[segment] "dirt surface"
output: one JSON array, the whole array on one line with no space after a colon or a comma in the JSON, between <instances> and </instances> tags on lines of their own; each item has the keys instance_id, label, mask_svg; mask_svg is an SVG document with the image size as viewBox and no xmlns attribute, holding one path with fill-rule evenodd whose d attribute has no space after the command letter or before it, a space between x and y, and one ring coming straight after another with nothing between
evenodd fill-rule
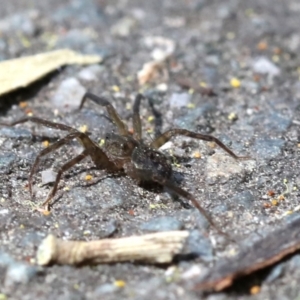
<instances>
[{"instance_id":1,"label":"dirt surface","mask_svg":"<svg viewBox=\"0 0 300 300\"><path fill-rule=\"evenodd\" d=\"M295 0L207 1L121 1L83 0L63 1L11 0L2 5L0 11L0 56L1 60L62 48L101 55L105 61L98 67L71 66L60 69L32 86L0 98L1 119L10 122L30 113L43 118L67 124L76 128L86 125L96 142L115 129L102 108L89 103L79 112L72 106L58 105L55 98L66 79L75 78L80 86L98 95L107 96L122 118L131 125L131 109L135 95L140 91L151 97L158 114L153 113L146 100L142 103L141 112L145 140L152 141L156 130L164 131L170 128L179 127L217 137L239 155L250 155L254 160L236 161L213 144L184 137L176 137L161 150L169 157L173 165L175 182L193 194L211 216L216 224L233 237L238 243L231 243L212 229L197 210L157 187L142 187L126 176L109 176L103 171L95 169L89 159L79 164L63 176L51 214L47 216L35 210L36 204L43 203L52 184L42 184L41 172L53 168L55 172L65 162L81 151L80 145L75 141L49 155L42 162L34 184L35 199L30 199L27 181L33 161L47 140L51 144L65 133L30 123L19 125L12 129L0 128L0 291L1 299L133 299L299 299L300 255L296 254L268 270L240 280L231 289L218 293L204 293L193 290L193 283L211 270L215 262L237 254L241 246L248 246L298 216L299 205L300 93L300 35L299 2ZM35 265L36 250L42 239L50 232L63 239L90 240L106 237L121 237L172 229L188 229L193 233L190 245L193 259L181 259L166 267L129 263L80 267L58 266L40 268ZM155 49L163 53L169 51L168 44L172 48L152 79L140 86L136 76L145 63L153 60L151 54ZM65 95L75 99L81 91L65 89ZM192 82L188 90L178 83L178 77ZM154 41L157 36L162 37L163 47ZM92 175L92 181L86 180L86 175ZM207 93L208 86L214 93Z\"/></svg>"}]
</instances>

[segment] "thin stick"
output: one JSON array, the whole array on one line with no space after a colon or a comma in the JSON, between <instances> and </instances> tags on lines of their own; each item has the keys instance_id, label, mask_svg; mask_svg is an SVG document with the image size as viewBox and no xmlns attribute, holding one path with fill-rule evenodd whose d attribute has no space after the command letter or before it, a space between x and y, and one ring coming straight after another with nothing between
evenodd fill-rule
<instances>
[{"instance_id":1,"label":"thin stick","mask_svg":"<svg viewBox=\"0 0 300 300\"><path fill-rule=\"evenodd\" d=\"M39 265L60 264L74 265L83 264L108 263L130 261L135 261L158 264L163 263L170 263L175 255L180 253L183 249L187 238L189 235L189 231L169 231L157 233L114 239L106 239L87 242L83 241L65 241L57 238L50 234L43 240L38 249L37 254L37 262Z\"/></svg>"}]
</instances>

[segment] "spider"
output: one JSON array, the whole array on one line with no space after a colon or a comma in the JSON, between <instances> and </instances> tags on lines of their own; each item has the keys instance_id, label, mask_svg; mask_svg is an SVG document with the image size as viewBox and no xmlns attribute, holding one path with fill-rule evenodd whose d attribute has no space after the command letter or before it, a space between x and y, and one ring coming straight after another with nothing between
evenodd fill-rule
<instances>
[{"instance_id":1,"label":"spider","mask_svg":"<svg viewBox=\"0 0 300 300\"><path fill-rule=\"evenodd\" d=\"M84 149L81 153L67 162L59 169L53 186L42 206L48 211L51 202L57 191L62 174L81 161L88 156L89 156L97 168L106 170L109 172L122 172L140 183L153 182L165 187L179 196L183 197L191 201L199 211L218 232L224 234L215 224L193 195L175 184L171 181L172 171L172 167L165 155L157 150L174 136L184 136L202 140L214 142L231 156L236 159L248 159L248 157L238 156L226 146L218 139L210 135L206 135L182 129L171 129L160 135L149 144L145 143L142 137L141 121L139 112L141 100L145 97L140 94L136 96L133 107L133 134L129 133L127 125L121 119L113 106L107 99L100 97L88 92L82 99L79 109L81 109L88 98L100 106L105 107L109 116L117 128L118 133L107 133L105 136L105 142L102 148L86 134L64 124L54 122L33 116L29 116L21 119L10 124L4 123L0 123L0 125L11 126L29 121L35 123L48 127L68 132L66 136L41 151L36 157L30 172L28 186L31 197L33 197L32 184L33 186L33 177L38 168L41 158L66 144L74 139L78 140Z\"/></svg>"}]
</instances>

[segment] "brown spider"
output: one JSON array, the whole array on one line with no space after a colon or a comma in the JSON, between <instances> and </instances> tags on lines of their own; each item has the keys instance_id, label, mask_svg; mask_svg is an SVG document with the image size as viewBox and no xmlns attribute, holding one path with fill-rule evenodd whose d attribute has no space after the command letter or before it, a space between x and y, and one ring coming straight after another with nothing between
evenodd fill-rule
<instances>
[{"instance_id":1,"label":"brown spider","mask_svg":"<svg viewBox=\"0 0 300 300\"><path fill-rule=\"evenodd\" d=\"M55 196L59 182L63 173L88 156L92 159L97 168L101 169L105 169L110 172L119 172L121 171L139 182L154 182L166 187L177 194L191 201L196 208L203 214L212 226L218 230L218 232L223 233L214 223L192 194L180 188L171 181L172 168L165 155L157 150L173 137L179 135L214 142L235 159L246 159L249 157L240 157L235 154L219 140L212 136L193 132L183 129L171 129L162 134L154 140L148 145L143 141L139 109L141 100L144 97L139 93L135 100L133 108L133 135L129 132L127 127L120 118L113 106L104 97L99 97L91 93L86 93L83 98L79 109L81 109L86 100L89 99L106 108L109 115L118 130L118 134L112 133L107 133L105 137L105 141L103 149L87 135L69 126L59 123L53 122L32 116L21 119L10 124L0 123L0 125L11 126L29 121L43 125L52 128L69 132L66 136L43 150L38 154L31 169L29 177L29 191L32 198L32 187L33 177L37 170L41 158L59 148L75 138L81 143L84 149L82 153L78 155L63 165L58 171L54 185L42 206L48 210L51 200Z\"/></svg>"}]
</instances>

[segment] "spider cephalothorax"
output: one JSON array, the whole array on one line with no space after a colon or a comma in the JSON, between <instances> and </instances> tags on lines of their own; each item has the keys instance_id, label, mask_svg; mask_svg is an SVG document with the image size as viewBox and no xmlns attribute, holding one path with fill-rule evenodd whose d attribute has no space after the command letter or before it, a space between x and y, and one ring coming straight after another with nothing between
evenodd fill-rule
<instances>
[{"instance_id":1,"label":"spider cephalothorax","mask_svg":"<svg viewBox=\"0 0 300 300\"><path fill-rule=\"evenodd\" d=\"M166 187L180 196L184 197L191 201L196 208L206 217L210 224L216 227L211 219L192 194L184 190L172 182L172 167L165 155L161 153L158 149L173 137L180 135L207 141L215 142L219 146L235 159L245 159L249 157L240 157L236 155L219 140L212 136L193 132L183 129L171 129L160 135L149 144L145 143L142 138L142 133L140 116L139 111L140 103L143 96L139 93L135 100L133 108L133 135L129 132L127 127L120 118L113 106L104 98L90 93L86 93L81 102L80 109L87 98L102 106L106 107L109 116L118 129L118 134L112 133L106 134L104 146L101 147L91 139L87 134L83 133L72 127L59 123L49 121L36 117L26 117L10 124L0 123L0 125L12 126L29 121L43 125L52 128L69 132L66 136L44 149L38 154L32 167L29 177L29 189L31 196L33 196L32 189L33 176L36 172L41 158L66 144L74 139L78 140L84 148L83 152L66 163L59 169L52 189L43 205L48 209L49 205L57 190L60 179L63 173L88 156L92 159L97 168L106 170L109 172L118 172L122 171L132 178L140 182L154 182Z\"/></svg>"}]
</instances>

